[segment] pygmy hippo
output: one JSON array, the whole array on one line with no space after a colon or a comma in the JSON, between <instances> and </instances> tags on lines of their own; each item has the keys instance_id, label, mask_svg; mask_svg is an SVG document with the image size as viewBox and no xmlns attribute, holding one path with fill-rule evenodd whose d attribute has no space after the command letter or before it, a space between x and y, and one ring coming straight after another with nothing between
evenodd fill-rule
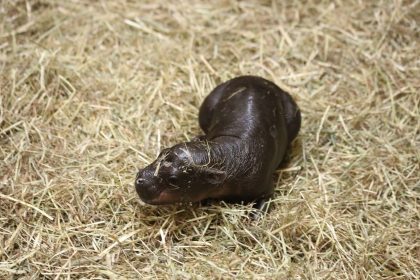
<instances>
[{"instance_id":1,"label":"pygmy hippo","mask_svg":"<svg viewBox=\"0 0 420 280\"><path fill-rule=\"evenodd\" d=\"M135 184L136 190L142 200L149 204L169 204L183 202L196 202L208 199L216 199L231 202L256 202L259 208L272 196L274 189L273 174L282 162L288 147L298 133L301 123L300 110L290 95L268 80L254 76L240 76L218 85L205 99L199 110L199 124L206 135L198 136L189 142L181 143L163 150L155 161L137 173Z\"/></svg>"}]
</instances>

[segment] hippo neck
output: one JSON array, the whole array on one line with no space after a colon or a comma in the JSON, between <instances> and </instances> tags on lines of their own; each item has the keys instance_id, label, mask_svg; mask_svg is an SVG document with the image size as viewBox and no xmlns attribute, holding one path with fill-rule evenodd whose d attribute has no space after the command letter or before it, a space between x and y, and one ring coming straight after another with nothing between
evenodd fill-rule
<instances>
[{"instance_id":1,"label":"hippo neck","mask_svg":"<svg viewBox=\"0 0 420 280\"><path fill-rule=\"evenodd\" d=\"M208 144L210 149L210 158L207 159L210 165L219 169L227 172L228 177L233 177L235 178L243 176L248 176L250 172L256 168L258 155L260 151L259 145L254 145L255 143L245 141L237 136L226 135L222 135L212 139Z\"/></svg>"}]
</instances>

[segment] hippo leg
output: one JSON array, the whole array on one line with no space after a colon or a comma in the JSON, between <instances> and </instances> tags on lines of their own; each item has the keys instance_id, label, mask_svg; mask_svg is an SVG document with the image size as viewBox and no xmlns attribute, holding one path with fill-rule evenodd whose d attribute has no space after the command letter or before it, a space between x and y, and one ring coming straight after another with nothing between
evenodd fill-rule
<instances>
[{"instance_id":1,"label":"hippo leg","mask_svg":"<svg viewBox=\"0 0 420 280\"><path fill-rule=\"evenodd\" d=\"M276 169L280 169L285 168L287 167L291 159L291 145L289 144L286 150L282 160L280 162Z\"/></svg>"},{"instance_id":2,"label":"hippo leg","mask_svg":"<svg viewBox=\"0 0 420 280\"><path fill-rule=\"evenodd\" d=\"M254 206L253 204L254 209L250 212L249 217L253 220L259 220L267 214L269 210L270 206L270 197L263 197L265 198L261 198L255 201Z\"/></svg>"},{"instance_id":3,"label":"hippo leg","mask_svg":"<svg viewBox=\"0 0 420 280\"><path fill-rule=\"evenodd\" d=\"M273 196L274 190L274 182L272 178L270 178L265 188L263 189L269 190L267 193L261 196L257 199L254 202L253 209L250 214L250 218L253 220L258 220L268 213L270 206L271 197Z\"/></svg>"},{"instance_id":4,"label":"hippo leg","mask_svg":"<svg viewBox=\"0 0 420 280\"><path fill-rule=\"evenodd\" d=\"M213 204L213 199L209 198L205 199L200 201L200 205L204 207L207 207L211 206L212 202Z\"/></svg>"},{"instance_id":5,"label":"hippo leg","mask_svg":"<svg viewBox=\"0 0 420 280\"><path fill-rule=\"evenodd\" d=\"M282 103L284 111L286 121L288 137L289 139L289 143L294 139L295 139L300 129L301 125L301 114L299 109L296 103L290 95L289 93L285 92L279 96L281 97Z\"/></svg>"}]
</instances>

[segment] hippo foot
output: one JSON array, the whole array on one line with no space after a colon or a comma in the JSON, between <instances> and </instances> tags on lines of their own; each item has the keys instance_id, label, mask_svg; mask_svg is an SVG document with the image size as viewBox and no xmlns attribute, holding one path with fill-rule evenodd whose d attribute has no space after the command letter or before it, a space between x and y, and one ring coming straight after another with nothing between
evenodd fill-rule
<instances>
[{"instance_id":1,"label":"hippo foot","mask_svg":"<svg viewBox=\"0 0 420 280\"><path fill-rule=\"evenodd\" d=\"M251 220L257 221L261 219L268 213L270 206L271 199L269 198L264 197L257 200L255 202L253 206L254 209L250 212L249 216Z\"/></svg>"}]
</instances>

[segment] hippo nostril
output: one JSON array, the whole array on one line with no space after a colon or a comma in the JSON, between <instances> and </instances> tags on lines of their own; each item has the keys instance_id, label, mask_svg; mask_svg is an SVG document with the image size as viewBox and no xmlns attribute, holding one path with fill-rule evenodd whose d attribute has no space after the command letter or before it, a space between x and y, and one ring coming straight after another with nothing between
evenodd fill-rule
<instances>
[{"instance_id":1,"label":"hippo nostril","mask_svg":"<svg viewBox=\"0 0 420 280\"><path fill-rule=\"evenodd\" d=\"M146 181L146 180L142 178L138 178L136 181L136 184L140 185L142 183L145 181Z\"/></svg>"},{"instance_id":2,"label":"hippo nostril","mask_svg":"<svg viewBox=\"0 0 420 280\"><path fill-rule=\"evenodd\" d=\"M155 198L158 194L159 196L159 189L155 181L146 179L147 178L137 178L135 182L135 187L137 192L142 200L147 200L145 201Z\"/></svg>"}]
</instances>

